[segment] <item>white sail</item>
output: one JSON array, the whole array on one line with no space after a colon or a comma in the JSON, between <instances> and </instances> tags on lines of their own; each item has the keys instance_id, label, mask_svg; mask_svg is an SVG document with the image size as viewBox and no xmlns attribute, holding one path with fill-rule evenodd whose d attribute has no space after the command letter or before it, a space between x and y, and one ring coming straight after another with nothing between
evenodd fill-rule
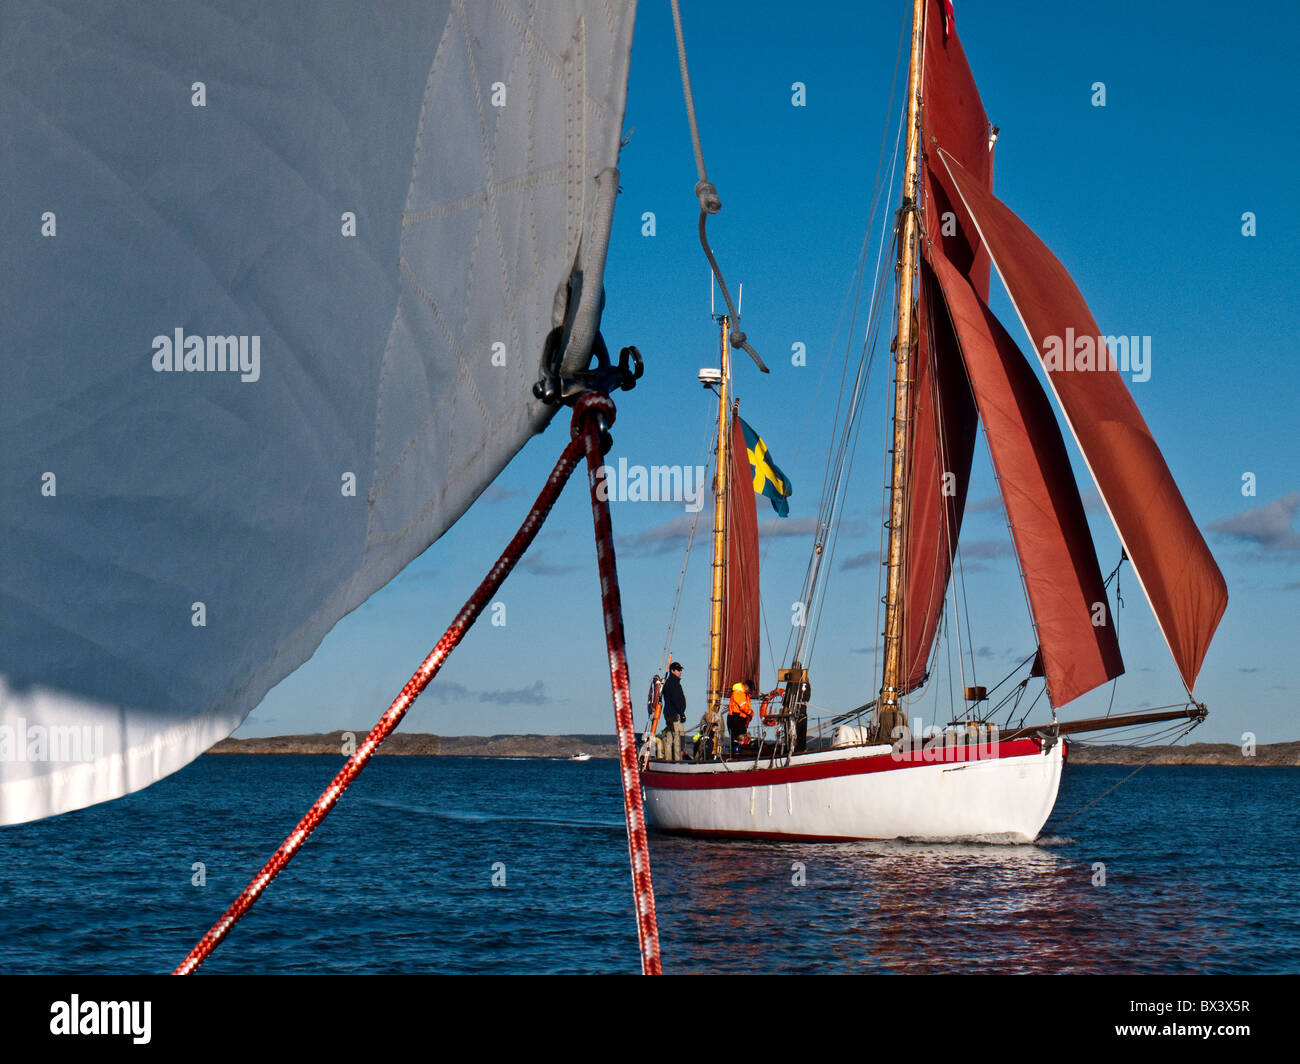
<instances>
[{"instance_id":1,"label":"white sail","mask_svg":"<svg viewBox=\"0 0 1300 1064\"><path fill-rule=\"evenodd\" d=\"M306 660L337 620L366 599L451 525L550 414L531 395L546 335L565 318L564 294L575 270L584 282L565 365L583 362L596 324L625 97L634 5L581 0L285 5L213 0L67 8L10 0L0 10L1 223L0 262L0 823L23 822L123 795L178 769L235 729L273 685Z\"/></svg>"}]
</instances>

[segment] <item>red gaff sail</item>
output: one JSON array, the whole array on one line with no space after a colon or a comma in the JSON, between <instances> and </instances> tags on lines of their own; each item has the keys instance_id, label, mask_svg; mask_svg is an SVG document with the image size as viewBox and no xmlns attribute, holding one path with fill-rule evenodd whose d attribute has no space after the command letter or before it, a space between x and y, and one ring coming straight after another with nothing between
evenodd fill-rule
<instances>
[{"instance_id":1,"label":"red gaff sail","mask_svg":"<svg viewBox=\"0 0 1300 1064\"><path fill-rule=\"evenodd\" d=\"M936 251L923 269L923 286L937 288L933 304L946 308L958 340L987 437L1033 614L1050 703L1057 708L1124 672L1114 626L1096 623L1098 603L1103 607L1101 615L1108 623L1107 595L1068 454L1051 407L1028 361L961 272Z\"/></svg>"},{"instance_id":2,"label":"red gaff sail","mask_svg":"<svg viewBox=\"0 0 1300 1064\"><path fill-rule=\"evenodd\" d=\"M749 683L752 692L760 692L760 628L759 559L756 506L752 471L742 428L738 417L733 414L727 506L727 566L723 602L721 673L724 700L729 694L732 685L738 682Z\"/></svg>"},{"instance_id":3,"label":"red gaff sail","mask_svg":"<svg viewBox=\"0 0 1300 1064\"><path fill-rule=\"evenodd\" d=\"M942 612L963 517L978 419L956 341L943 313L933 314L924 285L917 300L917 342L914 353L914 399L911 415L903 588L903 692L922 685ZM940 0L929 0L925 32L922 120L925 147L936 141L952 151L986 182L991 182L991 158L987 143L988 123L975 83L955 31L944 34ZM989 265L955 192L949 192L927 164L922 171L921 205L926 244L937 244L954 264L970 276L976 290L987 297Z\"/></svg>"},{"instance_id":4,"label":"red gaff sail","mask_svg":"<svg viewBox=\"0 0 1300 1064\"><path fill-rule=\"evenodd\" d=\"M922 287L918 301L918 341L914 366L915 385L908 480L903 588L903 692L914 690L924 682L930 653L941 617L965 506L977 426L977 413L962 365L957 341L941 307L935 307L932 295Z\"/></svg>"},{"instance_id":5,"label":"red gaff sail","mask_svg":"<svg viewBox=\"0 0 1300 1064\"><path fill-rule=\"evenodd\" d=\"M922 95L922 149L927 161L923 169L922 204L927 244L937 245L948 260L968 278L981 299L987 301L990 270L989 259L942 165L930 159L937 145L952 155L986 188L992 188L992 153L989 141L989 124L974 78L953 26L944 32L943 0L927 0Z\"/></svg>"},{"instance_id":6,"label":"red gaff sail","mask_svg":"<svg viewBox=\"0 0 1300 1064\"><path fill-rule=\"evenodd\" d=\"M1175 483L1161 452L1111 359L1092 314L1067 271L1036 235L954 158L940 151L941 157L1046 368L1047 376L1092 474L1189 692L1227 604L1227 586ZM1092 348L1093 359L1074 361Z\"/></svg>"}]
</instances>

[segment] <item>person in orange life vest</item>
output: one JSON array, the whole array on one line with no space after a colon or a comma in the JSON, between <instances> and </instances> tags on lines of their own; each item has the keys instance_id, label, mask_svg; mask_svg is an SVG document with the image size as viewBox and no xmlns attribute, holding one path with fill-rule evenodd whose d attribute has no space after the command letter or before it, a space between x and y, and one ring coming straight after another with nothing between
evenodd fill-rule
<instances>
[{"instance_id":1,"label":"person in orange life vest","mask_svg":"<svg viewBox=\"0 0 1300 1064\"><path fill-rule=\"evenodd\" d=\"M734 754L747 732L753 716L753 712L746 684L737 682L733 685L727 716L729 730L731 735Z\"/></svg>"}]
</instances>

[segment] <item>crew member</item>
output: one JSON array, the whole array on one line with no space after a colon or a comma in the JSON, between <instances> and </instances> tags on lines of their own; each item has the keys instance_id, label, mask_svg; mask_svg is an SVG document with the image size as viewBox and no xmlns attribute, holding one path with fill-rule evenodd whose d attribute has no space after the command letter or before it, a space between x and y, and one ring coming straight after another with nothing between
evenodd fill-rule
<instances>
[{"instance_id":1,"label":"crew member","mask_svg":"<svg viewBox=\"0 0 1300 1064\"><path fill-rule=\"evenodd\" d=\"M682 663L674 661L671 665L662 692L665 720L665 742L664 759L671 762L680 762L682 755L684 721L686 717L686 698L681 683L683 668Z\"/></svg>"},{"instance_id":2,"label":"crew member","mask_svg":"<svg viewBox=\"0 0 1300 1064\"><path fill-rule=\"evenodd\" d=\"M729 704L727 720L732 742L732 755L736 755L739 747L747 736L748 728L753 716L747 685L738 681L733 686Z\"/></svg>"},{"instance_id":3,"label":"crew member","mask_svg":"<svg viewBox=\"0 0 1300 1064\"><path fill-rule=\"evenodd\" d=\"M716 722L710 723L707 710L698 723L694 732L693 759L698 762L711 760L717 746L716 737L718 728Z\"/></svg>"}]
</instances>

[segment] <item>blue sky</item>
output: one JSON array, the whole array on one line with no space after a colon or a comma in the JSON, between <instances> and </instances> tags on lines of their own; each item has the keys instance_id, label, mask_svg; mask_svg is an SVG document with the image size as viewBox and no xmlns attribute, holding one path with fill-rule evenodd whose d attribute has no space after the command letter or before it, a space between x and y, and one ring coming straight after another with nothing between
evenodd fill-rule
<instances>
[{"instance_id":1,"label":"blue sky","mask_svg":"<svg viewBox=\"0 0 1300 1064\"><path fill-rule=\"evenodd\" d=\"M1046 241L1074 276L1105 333L1152 336L1152 378L1130 387L1227 579L1231 601L1195 689L1212 713L1196 740L1295 740L1296 683L1291 678L1300 601L1300 491L1294 411L1300 368L1294 355L1297 226L1294 44L1300 20L1291 6L1273 5L1252 18L1222 5L958 3L956 22L991 121L999 125L994 191ZM796 485L789 520L779 527L762 499L764 610L772 644L782 653L808 554L846 333L837 326L866 226L899 40L911 5L802 3L798 8L724 2L682 6L706 161L725 205L708 229L731 286L744 282L743 329L774 371L762 378L741 354L736 376L743 412ZM637 21L622 160L622 189L609 256L604 334L612 349L635 343L646 357L646 377L620 397L613 455L641 465L701 465L717 402L695 382L698 368L717 363L707 268L697 240L694 170L667 3L643 2ZM589 508L583 481L571 483L530 555L502 589L506 626L479 624L407 717L404 729L451 734L613 732ZM312 660L274 689L237 735L369 728L423 657L513 533L565 442L565 414L532 441L454 529L330 634ZM887 394L884 350L874 373L812 672L814 705L837 711L872 698L878 566L844 564L877 548ZM962 538L976 680L990 686L1033 649L1032 633L982 440ZM635 706L658 665L682 559L681 504L620 502L613 506ZM1124 569L1117 623L1127 670L1114 691L1115 711L1179 702L1184 690L1130 567ZM692 715L702 707L707 655L709 514L705 512L689 567L675 638ZM1119 561L1119 544L1076 451L1073 455L1104 573ZM922 717L949 715L946 668L913 708ZM1063 709L1067 719L1107 710L1109 685ZM1028 344L995 277L993 307L1026 351ZM791 106L792 83L806 84L806 107ZM791 366L792 344L806 344L807 366ZM1258 235L1242 236L1244 212L1255 212ZM1092 106L1094 82L1106 84L1106 107ZM655 236L641 235L645 211L655 213ZM1244 473L1255 474L1256 495L1242 495ZM765 680L775 667L764 641Z\"/></svg>"}]
</instances>

